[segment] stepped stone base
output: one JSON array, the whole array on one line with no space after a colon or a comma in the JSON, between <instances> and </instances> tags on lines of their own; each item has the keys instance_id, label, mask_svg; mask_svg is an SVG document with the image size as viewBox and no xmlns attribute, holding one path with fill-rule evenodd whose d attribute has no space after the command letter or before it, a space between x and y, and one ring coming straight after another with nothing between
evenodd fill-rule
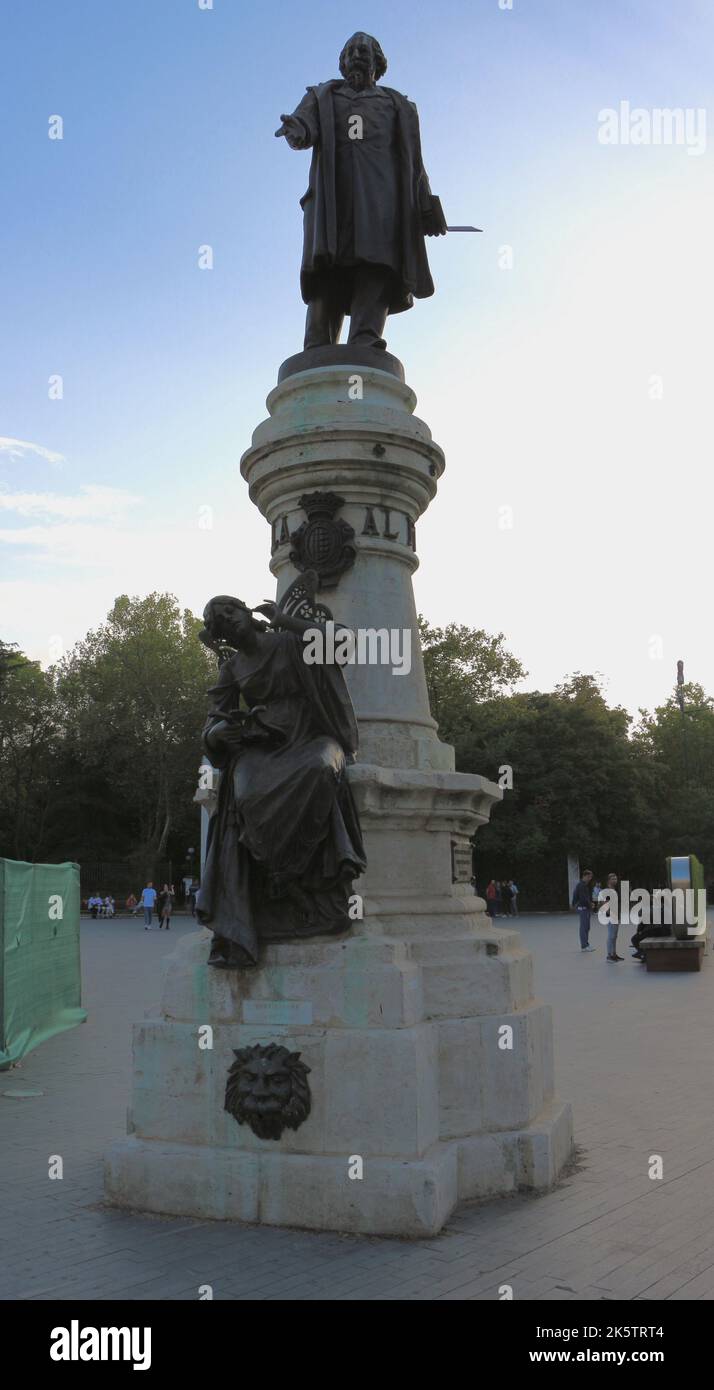
<instances>
[{"instance_id":1,"label":"stepped stone base","mask_svg":"<svg viewBox=\"0 0 714 1390\"><path fill-rule=\"evenodd\" d=\"M169 963L160 1016L135 1025L135 1077L128 1137L113 1144L106 1157L107 1200L132 1209L348 1232L416 1236L437 1233L458 1201L546 1188L554 1182L572 1147L570 1109L553 1101L550 1009L531 998L531 961L515 932L493 929L476 898L470 912L453 912L448 934L436 942L429 932L401 938L379 934L379 918L343 939L273 944L257 972L218 972L205 966L210 933L184 938ZM276 1041L299 1053L310 1069L311 1113L297 1131L286 1130L278 1141L260 1139L224 1109L226 1079L236 1048Z\"/></svg>"},{"instance_id":2,"label":"stepped stone base","mask_svg":"<svg viewBox=\"0 0 714 1390\"><path fill-rule=\"evenodd\" d=\"M362 1178L350 1179L345 1156L238 1152L232 1147L210 1147L129 1136L114 1143L106 1158L106 1197L116 1205L165 1214L372 1235L423 1237L438 1234L460 1200L502 1195L524 1189L543 1190L551 1186L573 1149L570 1106L552 1103L525 1129L434 1144L421 1158L407 1161L386 1157L365 1160Z\"/></svg>"}]
</instances>

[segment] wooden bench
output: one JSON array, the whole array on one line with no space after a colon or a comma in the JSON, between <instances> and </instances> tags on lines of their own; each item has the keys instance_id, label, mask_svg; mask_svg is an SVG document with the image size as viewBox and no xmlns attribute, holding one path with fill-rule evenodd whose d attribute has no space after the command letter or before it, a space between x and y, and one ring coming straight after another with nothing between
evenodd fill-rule
<instances>
[{"instance_id":1,"label":"wooden bench","mask_svg":"<svg viewBox=\"0 0 714 1390\"><path fill-rule=\"evenodd\" d=\"M660 936L656 937L645 937L640 940L639 948L645 960L647 971L700 971L706 942L704 937L693 937L678 939L673 936Z\"/></svg>"}]
</instances>

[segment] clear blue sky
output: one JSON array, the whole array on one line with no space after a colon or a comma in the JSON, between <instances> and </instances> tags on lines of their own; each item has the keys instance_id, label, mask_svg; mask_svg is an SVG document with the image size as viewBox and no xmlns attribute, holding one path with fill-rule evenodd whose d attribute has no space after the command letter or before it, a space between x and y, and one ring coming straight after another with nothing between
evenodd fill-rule
<instances>
[{"instance_id":1,"label":"clear blue sky","mask_svg":"<svg viewBox=\"0 0 714 1390\"><path fill-rule=\"evenodd\" d=\"M695 155L680 147L606 147L598 142L598 112L616 106L711 108L713 12L708 0L515 0L509 12L493 0L347 5L338 0L264 6L221 0L201 11L197 0L37 0L2 7L2 333L0 348L0 437L0 478L3 634L44 661L102 620L115 594L168 588L197 612L211 592L230 590L256 601L270 591L267 526L248 501L237 467L283 359L301 347L304 314L297 282L308 159L272 137L281 112L294 108L308 83L336 75L338 50L357 25L377 35L390 63L386 81L418 102L426 167L451 221L482 225L484 237L451 237L427 244L438 294L387 324L388 346L402 358L421 413L448 454L442 491L419 529L418 605L430 619L502 629L541 689L577 668L606 672L610 696L634 708L666 697L677 657L714 692L714 661L702 611L710 586L711 369L711 150ZM213 246L215 269L197 269L198 246ZM64 399L48 400L48 377L62 375ZM212 532L197 526L205 505L217 508ZM64 140L48 139L50 116L63 118ZM498 268L502 245L513 246L513 270ZM499 529L500 507L513 507L513 529ZM654 374L663 380L662 400L649 397Z\"/></svg>"}]
</instances>

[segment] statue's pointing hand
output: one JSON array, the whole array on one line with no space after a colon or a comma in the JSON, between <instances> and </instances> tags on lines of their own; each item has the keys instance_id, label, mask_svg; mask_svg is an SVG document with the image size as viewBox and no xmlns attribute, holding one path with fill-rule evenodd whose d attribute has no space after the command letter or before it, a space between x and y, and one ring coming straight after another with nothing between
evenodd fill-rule
<instances>
[{"instance_id":1,"label":"statue's pointing hand","mask_svg":"<svg viewBox=\"0 0 714 1390\"><path fill-rule=\"evenodd\" d=\"M285 137L289 146L293 149L299 149L305 146L306 132L303 122L298 118L291 115L282 114L280 118L282 124L275 132L275 137Z\"/></svg>"}]
</instances>

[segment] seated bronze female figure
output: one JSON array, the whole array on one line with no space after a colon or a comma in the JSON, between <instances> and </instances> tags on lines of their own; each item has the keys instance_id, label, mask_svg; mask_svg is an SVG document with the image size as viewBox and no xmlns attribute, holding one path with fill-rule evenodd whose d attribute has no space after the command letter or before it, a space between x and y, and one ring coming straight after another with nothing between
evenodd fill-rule
<instances>
[{"instance_id":1,"label":"seated bronze female figure","mask_svg":"<svg viewBox=\"0 0 714 1390\"><path fill-rule=\"evenodd\" d=\"M208 963L223 968L257 965L260 943L343 932L349 928L348 905L352 882L366 867L358 816L346 778L346 765L355 759L358 737L354 711L339 665L313 665L305 663L303 633L320 625L314 620L297 617L269 602L252 611L237 598L223 595L213 598L205 608L202 640L223 658L218 683L210 692L214 701L204 731L204 745L211 764L221 770L217 809L211 821L206 862L196 913L215 935ZM267 623L253 617L254 610L268 619Z\"/></svg>"}]
</instances>

